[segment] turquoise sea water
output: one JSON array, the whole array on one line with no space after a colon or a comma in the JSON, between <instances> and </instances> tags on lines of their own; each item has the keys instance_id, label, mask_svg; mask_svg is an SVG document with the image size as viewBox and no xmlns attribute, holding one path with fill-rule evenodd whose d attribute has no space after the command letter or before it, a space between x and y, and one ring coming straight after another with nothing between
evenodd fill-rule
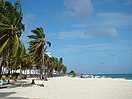
<instances>
[{"instance_id":1,"label":"turquoise sea water","mask_svg":"<svg viewBox=\"0 0 132 99\"><path fill-rule=\"evenodd\" d=\"M105 77L116 78L121 78L129 80L132 80L132 74L92 74L95 76Z\"/></svg>"}]
</instances>

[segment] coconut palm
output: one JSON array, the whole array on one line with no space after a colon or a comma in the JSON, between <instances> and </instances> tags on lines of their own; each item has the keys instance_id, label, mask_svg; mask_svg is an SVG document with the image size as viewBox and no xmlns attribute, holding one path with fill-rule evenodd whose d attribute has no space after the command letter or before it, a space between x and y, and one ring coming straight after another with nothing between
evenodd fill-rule
<instances>
[{"instance_id":1,"label":"coconut palm","mask_svg":"<svg viewBox=\"0 0 132 99\"><path fill-rule=\"evenodd\" d=\"M58 59L54 57L51 57L50 60L50 67L49 65L50 76L53 77L53 72L57 66L57 61Z\"/></svg>"},{"instance_id":2,"label":"coconut palm","mask_svg":"<svg viewBox=\"0 0 132 99\"><path fill-rule=\"evenodd\" d=\"M64 66L62 68L63 75L66 75L67 68L68 67Z\"/></svg>"},{"instance_id":3,"label":"coconut palm","mask_svg":"<svg viewBox=\"0 0 132 99\"><path fill-rule=\"evenodd\" d=\"M27 70L27 69L31 71L29 73L31 74L31 72L32 67L36 65L36 64L33 63L32 56L28 53L27 57L24 59L24 65L25 63L24 69ZM27 72L26 73L27 75Z\"/></svg>"},{"instance_id":4,"label":"coconut palm","mask_svg":"<svg viewBox=\"0 0 132 99\"><path fill-rule=\"evenodd\" d=\"M34 60L36 64L40 65L40 79L43 79L43 69L45 68L44 63L44 57L47 47L50 47L51 45L51 43L44 38L46 38L46 34L45 36L44 31L42 27L38 28L37 28L33 30L30 31L34 34L32 35L27 36L31 39L33 39L29 42L30 46L29 49L28 49L31 56L33 56L33 60Z\"/></svg>"},{"instance_id":5,"label":"coconut palm","mask_svg":"<svg viewBox=\"0 0 132 99\"><path fill-rule=\"evenodd\" d=\"M6 48L15 48L18 49L19 47L19 43L21 43L19 36L20 37L22 33L22 32L24 29L24 24L22 22L22 12L21 12L18 10L22 8L21 7L17 1L14 5L9 2L5 1L5 2L2 0L4 2L1 2L0 7L1 8L0 13L0 42L1 40L0 47L0 53L2 53L2 51ZM12 52L15 56L16 51L14 51L14 49L12 51Z\"/></svg>"},{"instance_id":6,"label":"coconut palm","mask_svg":"<svg viewBox=\"0 0 132 99\"><path fill-rule=\"evenodd\" d=\"M0 43L1 41L0 46L0 53L1 57L3 57L3 53L6 49L6 55L8 56L9 70L8 75L10 74L11 58L15 57L17 56L17 52L20 47L22 44L20 37L22 33L22 32L24 29L24 24L22 22L22 18L21 5L19 0L14 4L11 3L7 1L1 0L0 3Z\"/></svg>"},{"instance_id":7,"label":"coconut palm","mask_svg":"<svg viewBox=\"0 0 132 99\"><path fill-rule=\"evenodd\" d=\"M62 72L63 64L63 59L61 57L59 60L59 64L57 68L57 70L59 73L60 75L61 70Z\"/></svg>"},{"instance_id":8,"label":"coconut palm","mask_svg":"<svg viewBox=\"0 0 132 99\"><path fill-rule=\"evenodd\" d=\"M14 64L15 66L19 66L20 72L20 77L22 74L22 66L23 62L25 62L27 58L26 49L25 51L25 47L22 43L22 45L20 45L18 51L17 50L17 55L14 60Z\"/></svg>"}]
</instances>

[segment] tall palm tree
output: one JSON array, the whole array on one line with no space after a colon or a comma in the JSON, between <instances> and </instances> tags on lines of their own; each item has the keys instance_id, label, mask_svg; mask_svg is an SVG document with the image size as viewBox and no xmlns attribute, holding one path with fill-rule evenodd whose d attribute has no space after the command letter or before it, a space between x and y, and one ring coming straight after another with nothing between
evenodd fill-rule
<instances>
[{"instance_id":1,"label":"tall palm tree","mask_svg":"<svg viewBox=\"0 0 132 99\"><path fill-rule=\"evenodd\" d=\"M63 75L66 75L67 67L65 66L62 67Z\"/></svg>"},{"instance_id":2,"label":"tall palm tree","mask_svg":"<svg viewBox=\"0 0 132 99\"><path fill-rule=\"evenodd\" d=\"M45 67L45 72L44 70L46 77L47 75L49 71L48 71L50 63L50 58L47 53L46 55L45 53L44 58L44 62L46 69Z\"/></svg>"},{"instance_id":3,"label":"tall palm tree","mask_svg":"<svg viewBox=\"0 0 132 99\"><path fill-rule=\"evenodd\" d=\"M50 57L50 64L49 68L50 72L50 76L53 77L53 70L56 68L57 60L55 57Z\"/></svg>"},{"instance_id":4,"label":"tall palm tree","mask_svg":"<svg viewBox=\"0 0 132 99\"><path fill-rule=\"evenodd\" d=\"M27 70L29 70L30 70L30 74L31 74L31 70L33 66L37 64L33 63L32 56L28 53L26 58L24 60L25 64L24 68ZM26 70L26 75L27 73L27 72Z\"/></svg>"},{"instance_id":5,"label":"tall palm tree","mask_svg":"<svg viewBox=\"0 0 132 99\"><path fill-rule=\"evenodd\" d=\"M59 73L60 75L61 70L62 72L63 64L63 59L61 57L59 60L59 64L57 68L57 70Z\"/></svg>"},{"instance_id":6,"label":"tall palm tree","mask_svg":"<svg viewBox=\"0 0 132 99\"><path fill-rule=\"evenodd\" d=\"M50 47L51 45L51 43L44 38L46 38L46 34L45 36L44 31L42 27L38 28L37 28L33 30L30 31L34 34L32 35L27 36L31 39L32 39L29 43L30 45L29 50L28 48L30 55L34 56L33 57L33 59L39 66L40 64L40 79L43 79L43 69L45 68L44 63L44 57L47 47Z\"/></svg>"},{"instance_id":7,"label":"tall palm tree","mask_svg":"<svg viewBox=\"0 0 132 99\"><path fill-rule=\"evenodd\" d=\"M0 53L7 47L12 46L10 45L15 45L11 47L13 47L18 49L20 41L20 38L19 37L21 36L22 32L24 29L24 24L22 22L22 12L21 12L18 10L22 8L21 7L17 1L14 5L7 1L4 2L3 0L2 0L3 2L1 2L0 7L1 8L0 13L0 42L1 40L0 47ZM16 51L14 51L14 48L12 54L13 52L14 56Z\"/></svg>"},{"instance_id":8,"label":"tall palm tree","mask_svg":"<svg viewBox=\"0 0 132 99\"><path fill-rule=\"evenodd\" d=\"M20 43L22 44L19 46L18 52L17 50L17 55L14 59L14 64L13 65L17 66L18 64L20 71L20 77L22 74L22 67L23 61L24 63L27 59L27 56L24 44Z\"/></svg>"},{"instance_id":9,"label":"tall palm tree","mask_svg":"<svg viewBox=\"0 0 132 99\"><path fill-rule=\"evenodd\" d=\"M12 57L16 57L17 55L17 51L20 47L22 44L20 37L22 33L24 30L24 24L22 22L22 17L23 19L22 14L21 5L19 0L14 4L11 3L7 1L1 0L0 5L0 43L1 41L0 46L0 54L1 56L5 49L6 50L7 50L6 54L8 55L9 69L8 75L10 74L10 70L11 62L10 62Z\"/></svg>"}]
</instances>

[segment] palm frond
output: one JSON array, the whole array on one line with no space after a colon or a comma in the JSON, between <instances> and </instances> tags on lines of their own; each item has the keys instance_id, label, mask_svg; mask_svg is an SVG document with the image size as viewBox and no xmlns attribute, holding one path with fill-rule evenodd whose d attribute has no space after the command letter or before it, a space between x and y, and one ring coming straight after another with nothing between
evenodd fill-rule
<instances>
[{"instance_id":1,"label":"palm frond","mask_svg":"<svg viewBox=\"0 0 132 99\"><path fill-rule=\"evenodd\" d=\"M43 28L37 28L33 30L30 31L32 32L39 38L45 38L45 34L43 32Z\"/></svg>"},{"instance_id":2,"label":"palm frond","mask_svg":"<svg viewBox=\"0 0 132 99\"><path fill-rule=\"evenodd\" d=\"M0 6L5 7L5 4L4 0L0 0Z\"/></svg>"},{"instance_id":3,"label":"palm frond","mask_svg":"<svg viewBox=\"0 0 132 99\"><path fill-rule=\"evenodd\" d=\"M9 37L2 45L1 47L0 45L0 54L2 52L4 48L8 45L9 41Z\"/></svg>"},{"instance_id":4,"label":"palm frond","mask_svg":"<svg viewBox=\"0 0 132 99\"><path fill-rule=\"evenodd\" d=\"M19 38L16 34L13 40L12 38L12 51L11 51L14 58L17 54L17 52L19 48Z\"/></svg>"},{"instance_id":5,"label":"palm frond","mask_svg":"<svg viewBox=\"0 0 132 99\"><path fill-rule=\"evenodd\" d=\"M2 41L3 38L6 37L6 34L5 34L0 37L0 41Z\"/></svg>"},{"instance_id":6,"label":"palm frond","mask_svg":"<svg viewBox=\"0 0 132 99\"><path fill-rule=\"evenodd\" d=\"M38 39L38 37L34 35L30 35L26 37L29 37L27 38L34 39Z\"/></svg>"},{"instance_id":7,"label":"palm frond","mask_svg":"<svg viewBox=\"0 0 132 99\"><path fill-rule=\"evenodd\" d=\"M50 48L51 45L51 42L47 41L46 42Z\"/></svg>"}]
</instances>

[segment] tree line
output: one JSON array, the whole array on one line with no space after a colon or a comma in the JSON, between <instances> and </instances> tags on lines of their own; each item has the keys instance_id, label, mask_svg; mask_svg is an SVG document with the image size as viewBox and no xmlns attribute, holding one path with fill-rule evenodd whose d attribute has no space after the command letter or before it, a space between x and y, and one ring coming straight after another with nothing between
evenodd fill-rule
<instances>
[{"instance_id":1,"label":"tree line","mask_svg":"<svg viewBox=\"0 0 132 99\"><path fill-rule=\"evenodd\" d=\"M8 71L8 83L10 80L10 75L12 70L14 72L19 69L20 71L20 77L22 74L22 70L31 70L35 68L35 69L39 70L40 74L39 76L41 80L43 77L47 77L48 76L52 77L54 72L54 71L60 75L65 75L67 70L67 68L63 63L63 59L61 58L59 59L55 57L50 57L48 56L50 55L46 54L47 50L47 48L51 46L51 41L50 43L47 39L46 41L46 36L44 32L44 29L41 27L31 30L32 35L26 36L30 39L28 51L26 51L25 47L20 37L23 33L25 29L25 26L23 22L22 21L23 19L22 6L20 2L20 0L17 0L14 4L8 1L2 0L0 0L0 77L2 77L3 69L1 68L6 68Z\"/></svg>"}]
</instances>

